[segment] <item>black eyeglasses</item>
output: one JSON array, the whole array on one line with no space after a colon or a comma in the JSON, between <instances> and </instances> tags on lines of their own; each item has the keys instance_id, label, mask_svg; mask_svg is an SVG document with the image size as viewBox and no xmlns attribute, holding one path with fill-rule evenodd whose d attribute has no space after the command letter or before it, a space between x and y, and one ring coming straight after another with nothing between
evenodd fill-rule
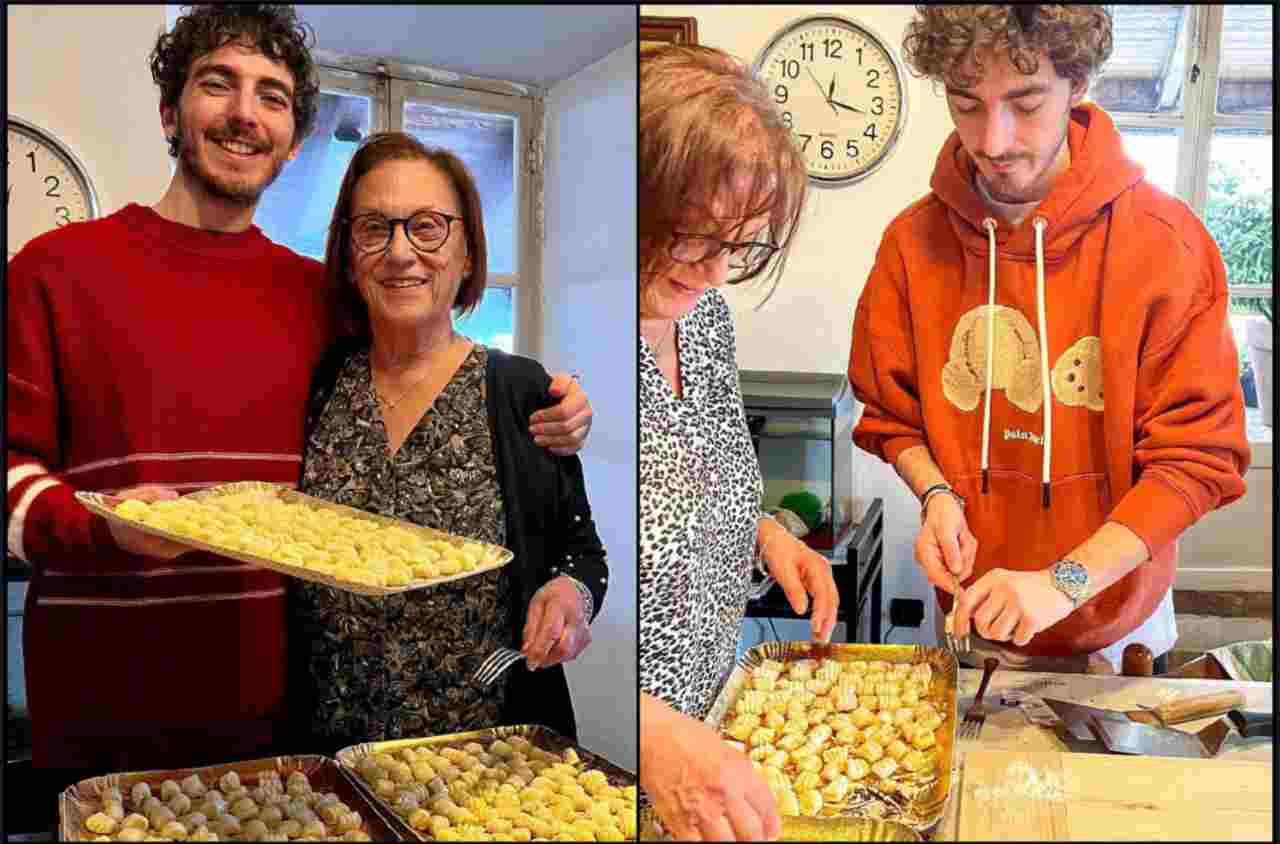
<instances>
[{"instance_id":1,"label":"black eyeglasses","mask_svg":"<svg viewBox=\"0 0 1280 844\"><path fill-rule=\"evenodd\" d=\"M351 218L343 218L343 222L350 226L352 244L361 252L368 254L380 252L389 247L397 225L402 226L410 246L420 252L433 253L439 250L447 240L450 234L452 222L459 221L464 218L425 208L406 218L388 218L377 212L371 212Z\"/></svg>"},{"instance_id":2,"label":"black eyeglasses","mask_svg":"<svg viewBox=\"0 0 1280 844\"><path fill-rule=\"evenodd\" d=\"M675 232L668 246L668 252L672 260L684 264L696 264L716 258L727 249L730 253L730 273L726 281L727 285L741 283L755 276L772 258L781 247L770 243L758 242L735 242L709 236Z\"/></svg>"}]
</instances>

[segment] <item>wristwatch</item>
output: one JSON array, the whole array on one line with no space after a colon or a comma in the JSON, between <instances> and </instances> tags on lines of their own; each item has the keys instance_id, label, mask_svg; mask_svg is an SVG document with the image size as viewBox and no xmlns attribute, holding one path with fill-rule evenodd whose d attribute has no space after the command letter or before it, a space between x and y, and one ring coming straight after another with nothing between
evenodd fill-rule
<instances>
[{"instance_id":1,"label":"wristwatch","mask_svg":"<svg viewBox=\"0 0 1280 844\"><path fill-rule=\"evenodd\" d=\"M1051 575L1054 586L1066 595L1071 600L1073 608L1077 608L1088 598L1089 582L1088 570L1080 563L1066 559L1055 562L1051 568Z\"/></svg>"}]
</instances>

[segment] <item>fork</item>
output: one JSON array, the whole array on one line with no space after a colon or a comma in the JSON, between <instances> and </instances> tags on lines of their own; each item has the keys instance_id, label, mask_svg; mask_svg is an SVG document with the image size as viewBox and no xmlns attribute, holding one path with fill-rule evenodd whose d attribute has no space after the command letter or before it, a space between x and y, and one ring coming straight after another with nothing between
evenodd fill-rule
<instances>
[{"instance_id":1,"label":"fork","mask_svg":"<svg viewBox=\"0 0 1280 844\"><path fill-rule=\"evenodd\" d=\"M514 664L526 656L521 652L510 648L500 647L487 657L474 674L473 679L483 686L489 686Z\"/></svg>"},{"instance_id":2,"label":"fork","mask_svg":"<svg viewBox=\"0 0 1280 844\"><path fill-rule=\"evenodd\" d=\"M946 615L944 621L944 632L946 647L953 653L968 653L970 649L969 638L967 634L963 637L957 638L952 633L955 608L955 602L963 591L959 584L958 578L954 578L953 605L951 612Z\"/></svg>"},{"instance_id":3,"label":"fork","mask_svg":"<svg viewBox=\"0 0 1280 844\"><path fill-rule=\"evenodd\" d=\"M963 723L958 733L958 737L972 739L977 738L985 722L986 712L983 702L983 697L993 674L1000 662L994 657L989 657L984 660L984 673L975 700L965 712Z\"/></svg>"}]
</instances>

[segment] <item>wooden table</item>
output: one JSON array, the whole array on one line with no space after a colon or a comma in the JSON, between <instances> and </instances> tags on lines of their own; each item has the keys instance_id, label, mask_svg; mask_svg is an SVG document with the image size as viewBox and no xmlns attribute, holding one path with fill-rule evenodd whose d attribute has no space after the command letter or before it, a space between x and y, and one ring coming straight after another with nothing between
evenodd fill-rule
<instances>
[{"instance_id":1,"label":"wooden table","mask_svg":"<svg viewBox=\"0 0 1280 844\"><path fill-rule=\"evenodd\" d=\"M1067 769L1108 759L1108 772L1125 765L1130 788L1104 788L1101 784L1076 782L1064 789L1065 797L1052 807L1058 819L1035 827L1045 831L1040 840L1187 840L1206 840L1207 809L1215 809L1229 799L1249 806L1235 832L1265 825L1270 830L1273 742L1265 739L1243 740L1233 729L1217 758L1210 760L1173 760L1115 755L1087 757L1070 749L1053 729L1032 725L1020 710L1001 706L1000 692L1042 681L1054 683L1030 693L1103 708L1128 709L1164 703L1171 699L1233 689L1244 694L1247 710L1273 712L1273 687L1267 683L996 671L984 699L989 713L977 740L958 740L952 791L944 816L929 838L941 841L961 840L961 814L974 810L982 814L977 804L965 804L965 758L970 752L993 751L1050 754L1037 757L1061 768L1067 781L1074 777ZM977 691L982 672L972 669L960 669L958 718L962 717ZM1194 732L1213 721L1205 718L1176 727ZM1215 787L1239 798L1191 793L1204 788L1211 792ZM1004 840L1035 840L1009 828ZM1224 827L1220 837L1224 840L1244 837ZM1266 768L1233 764L1233 760L1266 763ZM1074 813L1077 818L1074 831L1061 819ZM1184 798L1162 802L1161 791ZM971 830L977 828L968 814L962 827ZM1180 814L1183 810L1196 820L1190 826ZM991 763L992 755L982 753L983 765ZM1081 797L1078 793L1092 788L1098 793ZM1172 778L1186 776L1186 782L1169 782ZM972 794L976 784L971 779L968 794ZM1085 817L1096 809L1098 818Z\"/></svg>"}]
</instances>

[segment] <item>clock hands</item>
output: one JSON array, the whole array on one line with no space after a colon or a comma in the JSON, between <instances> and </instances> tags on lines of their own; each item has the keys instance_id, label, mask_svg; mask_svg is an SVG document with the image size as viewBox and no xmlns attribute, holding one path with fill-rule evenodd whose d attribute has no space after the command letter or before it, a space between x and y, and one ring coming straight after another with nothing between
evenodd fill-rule
<instances>
[{"instance_id":1,"label":"clock hands","mask_svg":"<svg viewBox=\"0 0 1280 844\"><path fill-rule=\"evenodd\" d=\"M855 107L850 106L839 101L832 100L828 100L829 104L860 114L865 114L866 112Z\"/></svg>"},{"instance_id":2,"label":"clock hands","mask_svg":"<svg viewBox=\"0 0 1280 844\"><path fill-rule=\"evenodd\" d=\"M826 103L831 106L834 113L839 114L837 107L849 111L860 114L866 114L864 110L851 106L839 101L833 99L836 86L836 76L833 75L827 90L823 91L821 84L817 78L807 66L806 71L810 76L818 87Z\"/></svg>"},{"instance_id":3,"label":"clock hands","mask_svg":"<svg viewBox=\"0 0 1280 844\"><path fill-rule=\"evenodd\" d=\"M831 105L834 113L839 114L835 107L831 102L830 96L825 92L823 90L821 84L808 67L806 67L806 70L814 81L827 104ZM832 84L832 88L834 88L834 77L833 75Z\"/></svg>"}]
</instances>

